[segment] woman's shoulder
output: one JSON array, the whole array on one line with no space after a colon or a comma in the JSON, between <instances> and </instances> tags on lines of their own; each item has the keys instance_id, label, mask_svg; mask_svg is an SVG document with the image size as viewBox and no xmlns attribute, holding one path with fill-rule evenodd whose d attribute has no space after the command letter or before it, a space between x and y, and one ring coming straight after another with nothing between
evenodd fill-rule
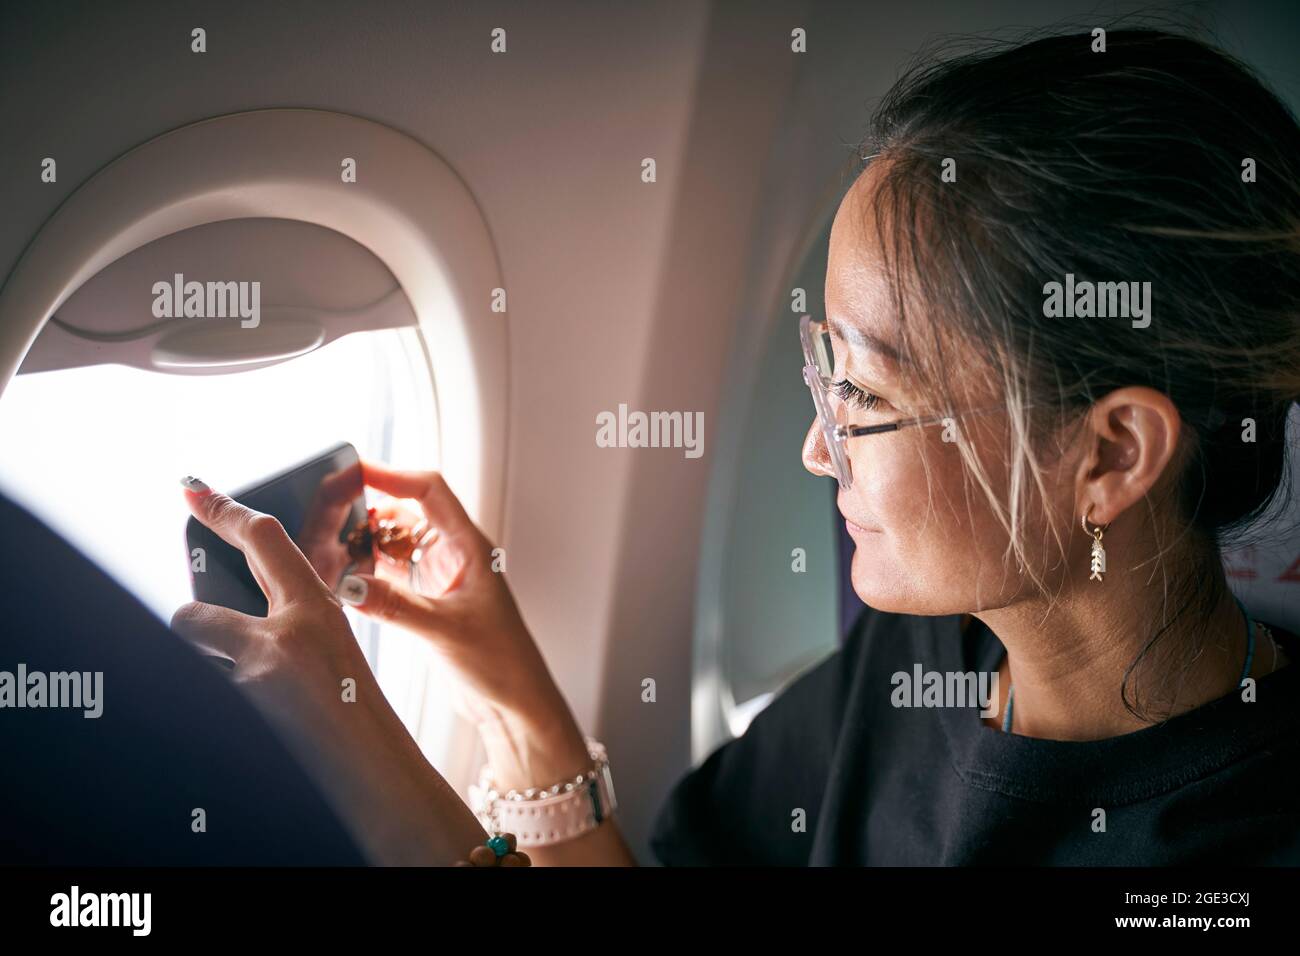
<instances>
[{"instance_id":1,"label":"woman's shoulder","mask_svg":"<svg viewBox=\"0 0 1300 956\"><path fill-rule=\"evenodd\" d=\"M866 717L873 703L887 703L887 696L878 692L889 687L890 676L919 659L930 659L927 647L939 648L942 628L936 628L931 619L883 612L868 608L853 623L838 648L788 681L773 697L772 701L752 720L744 734L732 743L744 742L736 751L758 750L773 746L779 749L796 748L829 761L831 748L847 716Z\"/></svg>"},{"instance_id":2,"label":"woman's shoulder","mask_svg":"<svg viewBox=\"0 0 1300 956\"><path fill-rule=\"evenodd\" d=\"M804 865L833 758L845 728L867 719L866 706L887 702L887 694L869 692L871 687L888 687L888 675L898 669L898 660L914 658L909 639L917 637L916 618L868 610L856 621L837 650L790 681L750 723L743 734L717 747L706 760L676 783L655 820L650 845L661 862L671 865L759 864ZM782 826L779 819L791 818L791 826Z\"/></svg>"}]
</instances>

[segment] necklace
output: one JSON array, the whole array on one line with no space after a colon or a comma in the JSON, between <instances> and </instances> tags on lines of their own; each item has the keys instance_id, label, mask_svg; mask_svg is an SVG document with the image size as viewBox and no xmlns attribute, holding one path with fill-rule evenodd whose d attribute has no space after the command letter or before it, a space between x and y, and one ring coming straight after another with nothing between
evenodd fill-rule
<instances>
[{"instance_id":1,"label":"necklace","mask_svg":"<svg viewBox=\"0 0 1300 956\"><path fill-rule=\"evenodd\" d=\"M1246 622L1247 632L1247 650L1245 662L1238 686L1244 682L1249 674L1252 666L1255 647L1255 639L1256 623L1249 615L1240 601L1234 598ZM1010 684L1008 688L1006 711L1002 725L1002 732L1011 733L1013 709L1014 684ZM1270 630L1264 625L1258 625L1264 634L1268 637L1272 646L1273 662L1273 667L1270 671L1276 670L1277 646Z\"/></svg>"},{"instance_id":2,"label":"necklace","mask_svg":"<svg viewBox=\"0 0 1300 956\"><path fill-rule=\"evenodd\" d=\"M1271 663L1269 675L1276 671L1278 658L1278 646L1275 637L1267 625L1257 622L1257 627L1269 640L1271 651L1270 655Z\"/></svg>"}]
</instances>

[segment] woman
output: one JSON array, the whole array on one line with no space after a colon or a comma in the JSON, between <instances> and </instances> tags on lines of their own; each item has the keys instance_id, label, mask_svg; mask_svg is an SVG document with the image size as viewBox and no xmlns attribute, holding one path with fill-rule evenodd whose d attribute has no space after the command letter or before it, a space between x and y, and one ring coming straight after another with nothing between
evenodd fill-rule
<instances>
[{"instance_id":1,"label":"woman","mask_svg":"<svg viewBox=\"0 0 1300 956\"><path fill-rule=\"evenodd\" d=\"M663 863L958 863L1149 864L1298 860L1300 708L1293 634L1248 619L1226 587L1218 546L1284 492L1286 414L1300 390L1300 130L1290 113L1236 61L1198 42L1156 31L1053 37L915 69L892 90L878 113L866 167L845 196L832 226L824 323L805 322L806 374L819 412L802 452L808 470L840 480L839 507L855 545L852 585L871 609L840 651L792 685L736 739L676 785L651 842ZM188 494L195 515L244 551L272 602L266 621L190 604L172 622L180 633L236 659L236 675L303 742L377 861L452 863L485 838L481 824L425 761L377 689L336 600L277 524L199 486ZM491 547L438 476L366 466L367 483L398 498L416 498L439 533L424 594L385 577L352 577L342 591L350 604L423 635L451 662L481 725L497 790L543 787L588 771L594 759L490 558ZM525 851L534 864L633 864L612 819L577 836ZM955 676L984 674L991 694L978 702L945 698ZM338 685L356 679L358 704L339 703Z\"/></svg>"}]
</instances>

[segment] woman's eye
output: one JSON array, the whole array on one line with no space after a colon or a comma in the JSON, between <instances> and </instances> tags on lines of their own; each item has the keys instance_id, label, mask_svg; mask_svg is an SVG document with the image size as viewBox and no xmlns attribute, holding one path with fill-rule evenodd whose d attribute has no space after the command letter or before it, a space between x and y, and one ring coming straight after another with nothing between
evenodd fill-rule
<instances>
[{"instance_id":1,"label":"woman's eye","mask_svg":"<svg viewBox=\"0 0 1300 956\"><path fill-rule=\"evenodd\" d=\"M877 408L883 400L879 396L865 391L846 379L842 379L831 384L831 391L848 404L860 409L869 411Z\"/></svg>"}]
</instances>

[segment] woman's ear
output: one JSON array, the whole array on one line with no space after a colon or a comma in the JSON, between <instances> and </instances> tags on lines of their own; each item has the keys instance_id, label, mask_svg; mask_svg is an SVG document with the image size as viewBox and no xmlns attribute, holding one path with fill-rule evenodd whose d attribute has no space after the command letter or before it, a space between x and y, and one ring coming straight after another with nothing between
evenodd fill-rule
<instances>
[{"instance_id":1,"label":"woman's ear","mask_svg":"<svg viewBox=\"0 0 1300 956\"><path fill-rule=\"evenodd\" d=\"M1078 514L1086 514L1091 507L1090 522L1101 525L1108 524L1149 493L1161 479L1176 456L1182 429L1182 420L1175 405L1166 395L1152 388L1133 386L1115 390L1094 403L1086 421L1084 433L1085 453L1076 480Z\"/></svg>"}]
</instances>

